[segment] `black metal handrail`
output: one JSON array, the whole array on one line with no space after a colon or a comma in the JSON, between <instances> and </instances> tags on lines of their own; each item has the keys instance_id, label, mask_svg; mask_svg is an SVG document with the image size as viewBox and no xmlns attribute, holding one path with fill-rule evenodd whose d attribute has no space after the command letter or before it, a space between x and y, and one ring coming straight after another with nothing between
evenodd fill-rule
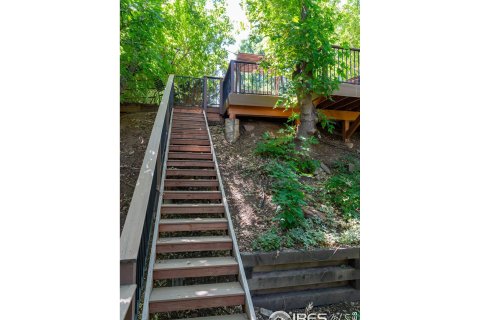
<instances>
[{"instance_id":1,"label":"black metal handrail","mask_svg":"<svg viewBox=\"0 0 480 320\"><path fill-rule=\"evenodd\" d=\"M134 317L136 317L140 295L144 285L145 274L150 250L149 250L154 224L154 212L157 210L162 170L168 138L168 132L174 99L173 74L168 80L156 117L134 191L125 223L120 240L120 285L136 285Z\"/></svg>"}]
</instances>

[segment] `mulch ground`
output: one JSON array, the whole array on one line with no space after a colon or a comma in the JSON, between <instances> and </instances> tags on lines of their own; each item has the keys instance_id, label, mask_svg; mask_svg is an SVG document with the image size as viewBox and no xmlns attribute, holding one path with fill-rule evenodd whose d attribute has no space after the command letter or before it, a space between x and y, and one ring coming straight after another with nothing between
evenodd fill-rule
<instances>
[{"instance_id":1,"label":"mulch ground","mask_svg":"<svg viewBox=\"0 0 480 320\"><path fill-rule=\"evenodd\" d=\"M153 125L155 120L156 112L141 112L139 113L123 113L120 117L120 233L123 228L140 169L142 164L145 152Z\"/></svg>"},{"instance_id":2,"label":"mulch ground","mask_svg":"<svg viewBox=\"0 0 480 320\"><path fill-rule=\"evenodd\" d=\"M252 251L252 241L260 234L266 231L271 227L275 212L276 206L272 203L269 191L268 179L261 174L258 168L265 160L258 156L254 155L255 146L265 132L275 133L284 126L284 122L276 120L254 119L240 119L241 135L236 142L231 144L227 142L224 136L224 125L211 125L210 129L219 165L240 251ZM333 134L321 132L320 143L312 147L312 155L328 166L332 166L337 161L343 157L350 154L358 155L360 146L360 135L358 130L351 139L353 146L349 147L343 143L340 131L336 130ZM323 179L328 178L325 174ZM245 130L245 126L249 131Z\"/></svg>"}]
</instances>

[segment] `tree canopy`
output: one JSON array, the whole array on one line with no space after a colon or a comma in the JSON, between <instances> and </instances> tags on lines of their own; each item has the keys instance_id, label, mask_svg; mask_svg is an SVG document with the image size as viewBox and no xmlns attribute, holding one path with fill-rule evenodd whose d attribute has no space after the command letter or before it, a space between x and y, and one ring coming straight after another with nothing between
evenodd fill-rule
<instances>
[{"instance_id":1,"label":"tree canopy","mask_svg":"<svg viewBox=\"0 0 480 320\"><path fill-rule=\"evenodd\" d=\"M337 32L340 41L339 44L346 45L350 47L360 48L360 0L347 0L345 4L342 6L336 32Z\"/></svg>"},{"instance_id":2,"label":"tree canopy","mask_svg":"<svg viewBox=\"0 0 480 320\"><path fill-rule=\"evenodd\" d=\"M247 11L247 15L253 28L264 39L265 47L265 58L264 63L266 67L274 68L284 74L291 74L290 88L285 98L280 101L287 106L300 106L300 125L297 133L299 137L304 137L314 134L316 130L315 125L319 120L312 102L312 94L328 96L338 87L338 81L329 77L326 71L334 62L334 51L331 46L339 41L336 29L340 20L340 12L336 2L328 0L244 0L244 5Z\"/></svg>"},{"instance_id":3,"label":"tree canopy","mask_svg":"<svg viewBox=\"0 0 480 320\"><path fill-rule=\"evenodd\" d=\"M224 47L233 42L231 22L226 14L225 0L215 0L207 2L207 0L121 0L120 60L121 88L121 93L132 92L140 96L144 95L146 91L155 87L161 91L169 74L187 75L200 77L204 75L213 75L226 69L228 54Z\"/></svg>"}]
</instances>

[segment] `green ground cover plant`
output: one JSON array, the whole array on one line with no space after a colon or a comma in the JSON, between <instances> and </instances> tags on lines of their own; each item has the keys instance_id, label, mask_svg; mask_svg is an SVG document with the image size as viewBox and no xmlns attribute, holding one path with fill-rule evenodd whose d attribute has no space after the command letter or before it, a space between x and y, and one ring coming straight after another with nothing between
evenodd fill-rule
<instances>
[{"instance_id":1,"label":"green ground cover plant","mask_svg":"<svg viewBox=\"0 0 480 320\"><path fill-rule=\"evenodd\" d=\"M360 215L360 175L359 160L352 157L344 158L336 164L336 173L330 177L326 184L327 199L334 203L338 207L339 207L346 219L359 219ZM350 170L349 166L354 168Z\"/></svg>"},{"instance_id":2,"label":"green ground cover plant","mask_svg":"<svg viewBox=\"0 0 480 320\"><path fill-rule=\"evenodd\" d=\"M360 180L359 159L353 156L345 157L338 161L332 169L332 175L322 182L316 182L314 176L321 163L310 155L310 148L319 141L314 137L302 139L300 143L296 143L295 136L295 127L287 126L274 134L266 132L257 144L254 153L267 160L261 167L262 172L271 180L270 189L272 196L272 202L277 206L273 226L254 240L253 245L254 250L273 251L283 248L307 248L326 246L332 243L339 245L358 245L360 232L359 226L360 208ZM304 210L306 206L317 208L323 216L306 216Z\"/></svg>"}]
</instances>

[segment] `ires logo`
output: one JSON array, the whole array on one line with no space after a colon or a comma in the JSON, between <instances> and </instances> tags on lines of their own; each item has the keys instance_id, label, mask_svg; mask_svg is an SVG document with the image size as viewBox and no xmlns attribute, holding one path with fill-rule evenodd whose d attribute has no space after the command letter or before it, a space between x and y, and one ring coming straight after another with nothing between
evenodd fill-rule
<instances>
[{"instance_id":1,"label":"ires logo","mask_svg":"<svg viewBox=\"0 0 480 320\"><path fill-rule=\"evenodd\" d=\"M292 313L291 315L283 311L276 311L270 315L269 320L354 320L359 320L358 313L354 312L351 314L335 314L329 319L327 317L327 313L312 313L308 314L302 313Z\"/></svg>"}]
</instances>

